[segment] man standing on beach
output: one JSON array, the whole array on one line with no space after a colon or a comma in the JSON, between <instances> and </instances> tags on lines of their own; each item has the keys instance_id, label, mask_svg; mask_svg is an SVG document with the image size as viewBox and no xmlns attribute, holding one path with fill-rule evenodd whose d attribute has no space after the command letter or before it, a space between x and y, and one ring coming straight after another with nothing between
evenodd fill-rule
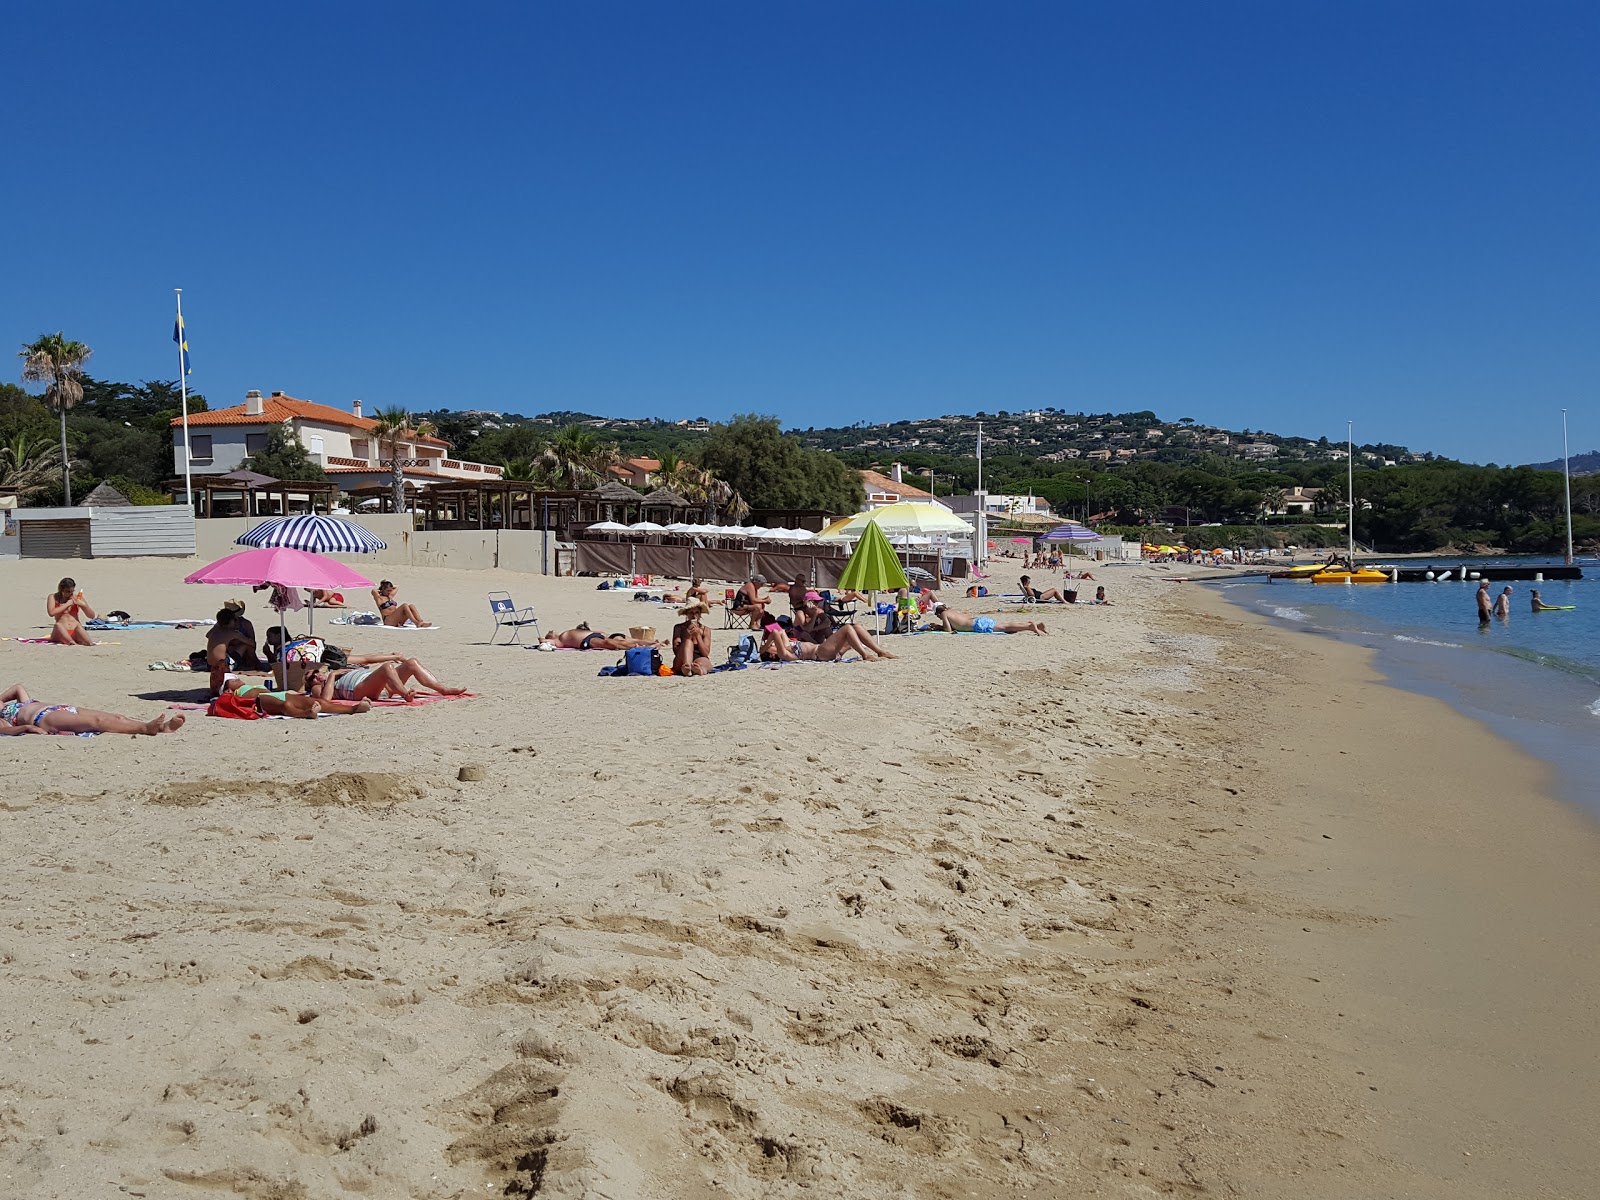
<instances>
[{"instance_id":1,"label":"man standing on beach","mask_svg":"<svg viewBox=\"0 0 1600 1200\"><path fill-rule=\"evenodd\" d=\"M1482 579L1476 595L1477 612L1480 625L1486 625L1490 623L1492 615L1492 603L1489 593L1489 583L1488 579Z\"/></svg>"},{"instance_id":2,"label":"man standing on beach","mask_svg":"<svg viewBox=\"0 0 1600 1200\"><path fill-rule=\"evenodd\" d=\"M1495 602L1493 608L1494 615L1503 619L1509 618L1510 612L1510 603L1513 587L1507 585Z\"/></svg>"}]
</instances>

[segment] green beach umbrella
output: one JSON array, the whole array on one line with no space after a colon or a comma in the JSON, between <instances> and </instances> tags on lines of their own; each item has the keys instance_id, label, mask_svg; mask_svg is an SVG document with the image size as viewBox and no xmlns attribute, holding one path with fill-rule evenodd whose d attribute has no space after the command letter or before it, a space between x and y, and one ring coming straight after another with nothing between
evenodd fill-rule
<instances>
[{"instance_id":1,"label":"green beach umbrella","mask_svg":"<svg viewBox=\"0 0 1600 1200\"><path fill-rule=\"evenodd\" d=\"M876 523L868 522L863 528L857 545L841 575L839 586L843 589L867 592L886 590L893 591L910 585L896 553L882 529Z\"/></svg>"},{"instance_id":2,"label":"green beach umbrella","mask_svg":"<svg viewBox=\"0 0 1600 1200\"><path fill-rule=\"evenodd\" d=\"M840 578L839 588L869 593L872 597L873 610L876 611L876 592L885 590L892 591L909 586L909 582L896 553L882 529L875 523L868 523L861 531L859 540Z\"/></svg>"}]
</instances>

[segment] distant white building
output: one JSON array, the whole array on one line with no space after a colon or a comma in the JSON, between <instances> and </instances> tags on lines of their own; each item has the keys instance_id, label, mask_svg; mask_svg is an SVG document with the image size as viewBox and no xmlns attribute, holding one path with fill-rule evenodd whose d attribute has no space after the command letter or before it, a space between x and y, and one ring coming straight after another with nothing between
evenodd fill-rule
<instances>
[{"instance_id":1,"label":"distant white building","mask_svg":"<svg viewBox=\"0 0 1600 1200\"><path fill-rule=\"evenodd\" d=\"M1236 449L1240 456L1249 459L1262 459L1274 457L1278 454L1278 447L1271 443L1253 442L1240 444Z\"/></svg>"},{"instance_id":2,"label":"distant white building","mask_svg":"<svg viewBox=\"0 0 1600 1200\"><path fill-rule=\"evenodd\" d=\"M351 411L297 399L276 390L267 397L252 389L241 405L189 415L191 470L195 475L226 474L242 467L249 456L266 451L270 429L278 425L303 446L311 459L339 484L350 487L392 478L387 451L372 433L377 423L361 414L361 401L353 401ZM405 478L420 484L450 479L479 480L501 476L501 466L453 459L447 454L452 443L440 438L411 433L398 443ZM183 419L171 420L175 472L181 477L184 470Z\"/></svg>"}]
</instances>

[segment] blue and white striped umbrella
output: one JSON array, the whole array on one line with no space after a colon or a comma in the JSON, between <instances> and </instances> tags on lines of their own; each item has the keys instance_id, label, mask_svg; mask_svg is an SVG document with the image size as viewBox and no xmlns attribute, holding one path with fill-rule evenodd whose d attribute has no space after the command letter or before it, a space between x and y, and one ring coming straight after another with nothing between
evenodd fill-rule
<instances>
[{"instance_id":1,"label":"blue and white striped umbrella","mask_svg":"<svg viewBox=\"0 0 1600 1200\"><path fill-rule=\"evenodd\" d=\"M1069 523L1057 527L1042 536L1041 541L1051 542L1100 540L1102 536L1085 526L1074 523Z\"/></svg>"},{"instance_id":2,"label":"blue and white striped umbrella","mask_svg":"<svg viewBox=\"0 0 1600 1200\"><path fill-rule=\"evenodd\" d=\"M254 547L286 547L317 553L365 553L385 549L388 544L360 526L337 518L309 514L268 519L238 538L236 544Z\"/></svg>"}]
</instances>

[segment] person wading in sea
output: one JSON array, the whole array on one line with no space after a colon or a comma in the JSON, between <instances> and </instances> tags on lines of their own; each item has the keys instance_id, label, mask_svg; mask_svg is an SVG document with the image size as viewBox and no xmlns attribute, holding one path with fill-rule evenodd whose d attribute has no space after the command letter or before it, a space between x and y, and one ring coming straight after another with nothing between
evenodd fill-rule
<instances>
[{"instance_id":1,"label":"person wading in sea","mask_svg":"<svg viewBox=\"0 0 1600 1200\"><path fill-rule=\"evenodd\" d=\"M1485 579L1480 582L1476 597L1477 612L1480 625L1487 625L1491 622L1493 605L1489 592L1489 581Z\"/></svg>"}]
</instances>

